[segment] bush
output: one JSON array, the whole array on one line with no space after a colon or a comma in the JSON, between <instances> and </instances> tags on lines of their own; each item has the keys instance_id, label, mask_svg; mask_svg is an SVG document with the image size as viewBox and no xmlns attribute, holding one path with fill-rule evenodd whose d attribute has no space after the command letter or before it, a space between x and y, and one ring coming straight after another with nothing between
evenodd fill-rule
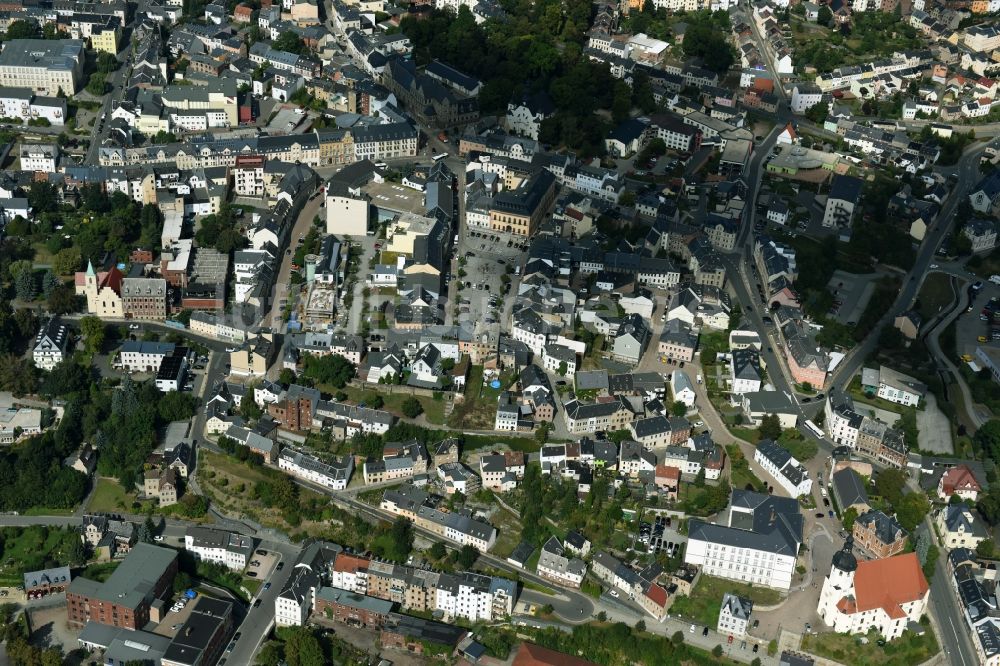
<instances>
[{"instance_id":1,"label":"bush","mask_svg":"<svg viewBox=\"0 0 1000 666\"><path fill-rule=\"evenodd\" d=\"M416 398L411 396L404 400L401 405L401 409L404 415L408 418L415 418L424 412L423 408L420 402Z\"/></svg>"}]
</instances>

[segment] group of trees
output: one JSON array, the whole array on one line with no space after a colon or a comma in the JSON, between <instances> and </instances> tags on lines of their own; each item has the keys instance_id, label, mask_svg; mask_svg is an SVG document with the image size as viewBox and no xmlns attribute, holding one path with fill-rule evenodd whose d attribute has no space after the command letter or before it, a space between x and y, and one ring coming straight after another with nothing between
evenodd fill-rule
<instances>
[{"instance_id":1,"label":"group of trees","mask_svg":"<svg viewBox=\"0 0 1000 666\"><path fill-rule=\"evenodd\" d=\"M205 216L201 219L197 230L195 234L195 238L199 246L206 247L213 247L220 252L228 254L234 250L240 249L246 245L246 239L239 231L235 210L228 204L222 204L219 213Z\"/></svg>"},{"instance_id":2,"label":"group of trees","mask_svg":"<svg viewBox=\"0 0 1000 666\"><path fill-rule=\"evenodd\" d=\"M302 358L303 366L302 375L316 382L337 388L344 388L349 380L355 376L356 370L354 364L339 354L333 354L322 356L307 354Z\"/></svg>"},{"instance_id":3,"label":"group of trees","mask_svg":"<svg viewBox=\"0 0 1000 666\"><path fill-rule=\"evenodd\" d=\"M602 109L610 110L617 97L619 112L631 99L631 93L612 77L607 65L592 62L582 53L590 18L590 3L585 0L544 0L537 2L518 0L508 5L506 20L477 25L469 9L461 6L456 15L437 10L425 19L403 18L399 28L413 41L417 62L424 63L436 58L452 64L485 82L478 99L484 113L503 113L511 100L543 89L550 94L556 108L556 115L543 123L541 140L547 143L568 145L588 155L601 154L608 125L595 111Z\"/></svg>"},{"instance_id":4,"label":"group of trees","mask_svg":"<svg viewBox=\"0 0 1000 666\"><path fill-rule=\"evenodd\" d=\"M895 512L897 520L904 529L912 533L923 520L931 508L930 502L925 494L921 492L906 492L906 476L903 471L892 469L888 469L879 473L875 483L875 491L890 508L888 512Z\"/></svg>"},{"instance_id":5,"label":"group of trees","mask_svg":"<svg viewBox=\"0 0 1000 666\"><path fill-rule=\"evenodd\" d=\"M401 563L405 562L411 551L413 546L414 533L412 523L404 517L397 517L387 529L383 529L373 540L371 546L372 551L379 557L388 560Z\"/></svg>"},{"instance_id":6,"label":"group of trees","mask_svg":"<svg viewBox=\"0 0 1000 666\"><path fill-rule=\"evenodd\" d=\"M708 69L720 74L726 73L735 61L735 52L730 40L731 23L728 12L722 11L711 12L704 10L692 13L686 15L687 28L684 36L683 47L686 56L701 58Z\"/></svg>"}]
</instances>

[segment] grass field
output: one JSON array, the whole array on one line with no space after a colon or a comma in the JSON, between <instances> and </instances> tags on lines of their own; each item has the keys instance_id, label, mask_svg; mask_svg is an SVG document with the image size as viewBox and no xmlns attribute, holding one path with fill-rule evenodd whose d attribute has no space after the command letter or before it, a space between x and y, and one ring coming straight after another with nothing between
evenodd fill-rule
<instances>
[{"instance_id":1,"label":"grass field","mask_svg":"<svg viewBox=\"0 0 1000 666\"><path fill-rule=\"evenodd\" d=\"M369 402L376 393L384 402L382 409L393 413L398 417L403 417L402 406L403 402L411 396L405 393L398 393L392 394L360 389L347 385L343 390L351 401L359 403L363 401ZM424 411L423 413L428 423L442 426L445 422L445 399L443 395L438 399L422 396L414 396L420 403Z\"/></svg>"},{"instance_id":2,"label":"grass field","mask_svg":"<svg viewBox=\"0 0 1000 666\"><path fill-rule=\"evenodd\" d=\"M926 276L918 295L919 311L925 322L929 320L941 311L954 303L955 297L951 284L950 276L943 273L931 273Z\"/></svg>"},{"instance_id":3,"label":"grass field","mask_svg":"<svg viewBox=\"0 0 1000 666\"><path fill-rule=\"evenodd\" d=\"M99 478L96 482L95 490L87 507L88 512L112 512L132 511L132 505L137 495L133 492L127 492L115 479Z\"/></svg>"},{"instance_id":4,"label":"grass field","mask_svg":"<svg viewBox=\"0 0 1000 666\"><path fill-rule=\"evenodd\" d=\"M709 576L702 575L689 597L680 596L675 601L671 609L672 613L703 625L714 627L717 623L723 594L727 592L751 599L756 604L764 606L772 605L780 601L781 595L775 590L752 586Z\"/></svg>"},{"instance_id":5,"label":"grass field","mask_svg":"<svg viewBox=\"0 0 1000 666\"><path fill-rule=\"evenodd\" d=\"M926 633L922 636L917 636L907 631L903 636L880 647L877 643L878 636L873 633L868 635L868 643L864 645L860 644L858 637L846 634L824 633L804 636L801 645L802 649L838 662L855 666L905 666L922 663L941 650L930 626L924 626Z\"/></svg>"},{"instance_id":6,"label":"grass field","mask_svg":"<svg viewBox=\"0 0 1000 666\"><path fill-rule=\"evenodd\" d=\"M797 430L794 435L788 436L784 434L779 438L778 443L789 451L798 461L803 462L810 460L818 453L818 445L815 439L803 437Z\"/></svg>"}]
</instances>

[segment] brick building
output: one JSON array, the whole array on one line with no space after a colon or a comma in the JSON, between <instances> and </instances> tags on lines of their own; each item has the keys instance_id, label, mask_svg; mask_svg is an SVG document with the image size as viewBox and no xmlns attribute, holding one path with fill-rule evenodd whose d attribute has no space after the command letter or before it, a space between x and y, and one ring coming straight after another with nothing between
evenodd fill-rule
<instances>
[{"instance_id":1,"label":"brick building","mask_svg":"<svg viewBox=\"0 0 1000 666\"><path fill-rule=\"evenodd\" d=\"M172 550L144 543L138 543L107 580L102 583L82 577L74 579L66 592L68 624L73 627L83 627L88 621L133 630L141 629L149 622L151 604L166 595L177 572L177 553Z\"/></svg>"}]
</instances>

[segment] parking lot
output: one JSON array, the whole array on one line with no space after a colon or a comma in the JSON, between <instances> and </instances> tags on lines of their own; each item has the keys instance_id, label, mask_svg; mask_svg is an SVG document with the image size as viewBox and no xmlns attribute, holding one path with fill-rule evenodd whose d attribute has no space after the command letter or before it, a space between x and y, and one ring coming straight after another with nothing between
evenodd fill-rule
<instances>
[{"instance_id":1,"label":"parking lot","mask_svg":"<svg viewBox=\"0 0 1000 666\"><path fill-rule=\"evenodd\" d=\"M836 270L827 285L829 291L834 297L834 307L827 313L842 323L851 326L858 321L872 295L877 280L880 276L876 274L868 274L862 275L848 273L841 270Z\"/></svg>"},{"instance_id":2,"label":"parking lot","mask_svg":"<svg viewBox=\"0 0 1000 666\"><path fill-rule=\"evenodd\" d=\"M277 554L263 549L257 549L254 553L251 560L246 569L245 575L250 578L254 578L263 581L269 577L279 560ZM261 552L267 553L262 556Z\"/></svg>"},{"instance_id":3,"label":"parking lot","mask_svg":"<svg viewBox=\"0 0 1000 666\"><path fill-rule=\"evenodd\" d=\"M668 516L656 516L654 522L640 521L635 541L645 547L649 552L656 553L664 552L669 557L677 553L686 542L687 537L680 534L677 530L678 520Z\"/></svg>"},{"instance_id":4,"label":"parking lot","mask_svg":"<svg viewBox=\"0 0 1000 666\"><path fill-rule=\"evenodd\" d=\"M450 302L447 313L449 319L454 317L456 303L458 307L456 323L466 322L497 326L510 315L513 299L509 294L516 294L524 252L527 248L527 240L513 235L482 229L468 229L460 242L450 277L446 282ZM506 274L511 278L507 286L503 285L501 277ZM459 268L459 257L464 258L465 265ZM459 275L459 270L464 271L464 277Z\"/></svg>"}]
</instances>

